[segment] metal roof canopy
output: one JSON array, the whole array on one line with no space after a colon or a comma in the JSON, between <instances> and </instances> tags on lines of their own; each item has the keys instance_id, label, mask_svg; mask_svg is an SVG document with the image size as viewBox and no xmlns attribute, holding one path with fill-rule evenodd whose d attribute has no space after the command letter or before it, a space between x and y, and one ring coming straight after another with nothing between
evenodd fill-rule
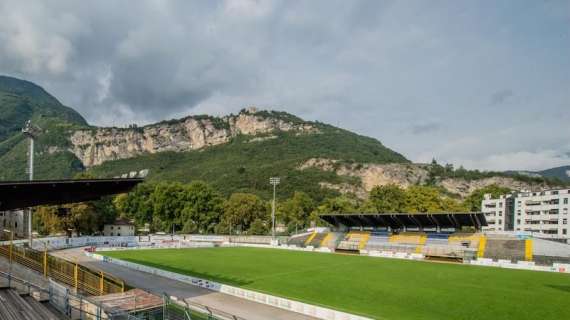
<instances>
[{"instance_id":1,"label":"metal roof canopy","mask_svg":"<svg viewBox=\"0 0 570 320\"><path fill-rule=\"evenodd\" d=\"M45 180L23 181L10 181L0 182L0 211L25 208L41 205L56 205L94 200L99 199L104 196L128 192L139 183L144 180L140 178L125 178L121 179L92 179L70 180Z\"/></svg>"},{"instance_id":2,"label":"metal roof canopy","mask_svg":"<svg viewBox=\"0 0 570 320\"><path fill-rule=\"evenodd\" d=\"M465 226L479 229L483 226L488 226L483 212L438 212L436 213L362 213L340 214L321 214L320 218L329 223L335 226L356 227L371 227L375 228L382 227L389 227L393 229L412 228L452 228L459 229Z\"/></svg>"}]
</instances>

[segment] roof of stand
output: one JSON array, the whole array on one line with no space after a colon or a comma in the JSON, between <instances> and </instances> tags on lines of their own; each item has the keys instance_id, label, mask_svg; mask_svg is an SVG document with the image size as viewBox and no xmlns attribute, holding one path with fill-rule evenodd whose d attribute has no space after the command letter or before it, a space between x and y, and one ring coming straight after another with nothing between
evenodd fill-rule
<instances>
[{"instance_id":1,"label":"roof of stand","mask_svg":"<svg viewBox=\"0 0 570 320\"><path fill-rule=\"evenodd\" d=\"M483 212L439 212L437 213L360 213L338 214L321 214L320 218L329 223L335 226L356 227L389 227L396 229L405 227L408 228L453 228L458 229L465 226L479 229L483 226L488 226Z\"/></svg>"},{"instance_id":2,"label":"roof of stand","mask_svg":"<svg viewBox=\"0 0 570 320\"><path fill-rule=\"evenodd\" d=\"M120 179L92 179L70 180L46 180L24 181L8 181L0 182L0 211L25 208L41 205L56 205L94 200L99 199L104 196L127 192L145 179L138 178L122 178Z\"/></svg>"}]
</instances>

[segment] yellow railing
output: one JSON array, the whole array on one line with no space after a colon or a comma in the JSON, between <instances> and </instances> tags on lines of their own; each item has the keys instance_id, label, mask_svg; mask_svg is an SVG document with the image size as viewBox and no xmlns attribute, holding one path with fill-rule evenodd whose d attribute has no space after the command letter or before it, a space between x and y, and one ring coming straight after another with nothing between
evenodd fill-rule
<instances>
[{"instance_id":1,"label":"yellow railing","mask_svg":"<svg viewBox=\"0 0 570 320\"><path fill-rule=\"evenodd\" d=\"M0 255L4 256L9 259L11 263L15 262L19 264L41 273L45 276L66 284L74 288L79 291L94 295L100 295L124 292L125 288L125 284L122 280L112 277L100 271L94 270L70 261L49 255L46 251L39 251L15 245L5 245L0 247Z\"/></svg>"}]
</instances>

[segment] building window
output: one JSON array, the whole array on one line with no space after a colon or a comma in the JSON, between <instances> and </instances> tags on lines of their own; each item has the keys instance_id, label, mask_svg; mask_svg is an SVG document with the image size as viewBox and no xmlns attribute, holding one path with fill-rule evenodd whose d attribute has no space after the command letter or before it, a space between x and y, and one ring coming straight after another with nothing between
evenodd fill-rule
<instances>
[{"instance_id":1,"label":"building window","mask_svg":"<svg viewBox=\"0 0 570 320\"><path fill-rule=\"evenodd\" d=\"M562 229L562 234L565 235L567 234L567 229Z\"/></svg>"},{"instance_id":2,"label":"building window","mask_svg":"<svg viewBox=\"0 0 570 320\"><path fill-rule=\"evenodd\" d=\"M521 220L519 219L517 219L517 224L520 224L521 222Z\"/></svg>"},{"instance_id":3,"label":"building window","mask_svg":"<svg viewBox=\"0 0 570 320\"><path fill-rule=\"evenodd\" d=\"M498 224L502 224L502 220L499 219L498 222Z\"/></svg>"},{"instance_id":4,"label":"building window","mask_svg":"<svg viewBox=\"0 0 570 320\"><path fill-rule=\"evenodd\" d=\"M568 204L568 198L564 198L563 202L564 204Z\"/></svg>"},{"instance_id":5,"label":"building window","mask_svg":"<svg viewBox=\"0 0 570 320\"><path fill-rule=\"evenodd\" d=\"M562 222L562 224L566 225L567 223L567 219L563 219Z\"/></svg>"}]
</instances>

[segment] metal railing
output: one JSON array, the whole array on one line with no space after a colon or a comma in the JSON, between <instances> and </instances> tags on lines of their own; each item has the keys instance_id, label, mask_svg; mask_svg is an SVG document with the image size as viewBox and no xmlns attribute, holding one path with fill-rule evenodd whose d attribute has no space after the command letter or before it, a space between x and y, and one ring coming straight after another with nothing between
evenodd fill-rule
<instances>
[{"instance_id":1,"label":"metal railing","mask_svg":"<svg viewBox=\"0 0 570 320\"><path fill-rule=\"evenodd\" d=\"M0 246L0 255L9 259L10 263L14 262L41 273L46 277L50 277L74 288L78 291L93 295L100 295L123 292L125 291L125 285L123 281L97 270L80 265L48 254L47 250L40 251L12 244Z\"/></svg>"},{"instance_id":2,"label":"metal railing","mask_svg":"<svg viewBox=\"0 0 570 320\"><path fill-rule=\"evenodd\" d=\"M229 313L186 300L174 297L165 294L163 295L164 301L164 319L167 320L247 320L245 319Z\"/></svg>"}]
</instances>

